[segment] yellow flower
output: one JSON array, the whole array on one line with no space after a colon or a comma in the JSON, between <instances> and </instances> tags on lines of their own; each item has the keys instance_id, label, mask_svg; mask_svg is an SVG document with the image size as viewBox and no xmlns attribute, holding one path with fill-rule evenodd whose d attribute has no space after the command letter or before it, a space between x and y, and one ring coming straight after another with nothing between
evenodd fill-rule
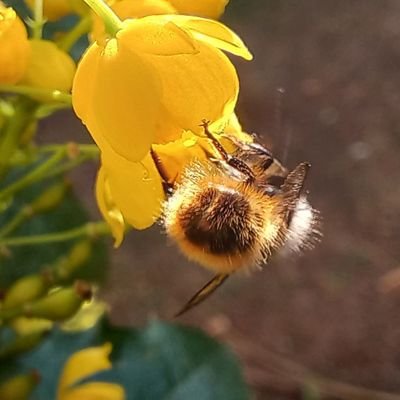
<instances>
[{"instance_id":1,"label":"yellow flower","mask_svg":"<svg viewBox=\"0 0 400 400\"><path fill-rule=\"evenodd\" d=\"M204 147L207 142L199 125L204 118L211 120L215 129L228 124L234 109L238 93L238 80L234 67L221 49L250 60L251 55L238 36L221 23L203 18L178 15L158 15L123 21L122 26L114 38L99 40L91 45L80 62L75 76L72 93L75 112L84 123L102 152L102 166L97 178L96 195L100 210L111 227L118 247L123 237L125 222L140 230L151 226L159 216L164 195L160 176L149 152L152 145L168 169L168 175L172 181L178 176L184 164L195 157L205 157Z\"/></svg>"},{"instance_id":2,"label":"yellow flower","mask_svg":"<svg viewBox=\"0 0 400 400\"><path fill-rule=\"evenodd\" d=\"M31 55L27 69L20 83L39 88L69 92L71 88L76 67L74 62L70 56L58 48L52 41L33 39L29 41L31 49ZM39 101L41 98L36 96Z\"/></svg>"},{"instance_id":3,"label":"yellow flower","mask_svg":"<svg viewBox=\"0 0 400 400\"><path fill-rule=\"evenodd\" d=\"M123 22L123 27L115 37L103 43L94 43L84 55L77 69L72 92L75 112L87 126L94 139L102 150L109 146L119 155L130 161L139 161L146 155L152 143L162 143L179 138L183 130L200 131L199 123L204 117L214 122L228 117L233 111L238 92L238 81L235 69L229 60L218 48L222 49L250 60L251 55L238 37L225 26L215 21L194 17L170 15L166 16L151 16Z\"/></svg>"},{"instance_id":4,"label":"yellow flower","mask_svg":"<svg viewBox=\"0 0 400 400\"><path fill-rule=\"evenodd\" d=\"M12 8L6 8L0 1L0 83L7 84L14 84L20 80L25 72L27 66L30 50L28 43L27 32L23 23Z\"/></svg>"},{"instance_id":5,"label":"yellow flower","mask_svg":"<svg viewBox=\"0 0 400 400\"><path fill-rule=\"evenodd\" d=\"M89 377L101 371L111 369L111 364L108 358L111 352L111 344L107 343L102 346L96 347L86 348L73 354L67 361L61 375L58 387L57 400L125 400L125 395L124 390L120 385L106 382L90 382L75 386L81 380Z\"/></svg>"},{"instance_id":6,"label":"yellow flower","mask_svg":"<svg viewBox=\"0 0 400 400\"><path fill-rule=\"evenodd\" d=\"M227 4L230 0L168 0L177 10L180 14L195 15L214 19L218 19L222 15Z\"/></svg>"}]
</instances>

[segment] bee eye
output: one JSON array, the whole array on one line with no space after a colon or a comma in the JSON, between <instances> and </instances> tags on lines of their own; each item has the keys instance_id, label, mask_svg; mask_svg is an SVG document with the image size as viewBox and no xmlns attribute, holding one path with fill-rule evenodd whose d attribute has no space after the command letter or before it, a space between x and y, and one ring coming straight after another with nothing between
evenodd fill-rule
<instances>
[{"instance_id":1,"label":"bee eye","mask_svg":"<svg viewBox=\"0 0 400 400\"><path fill-rule=\"evenodd\" d=\"M266 194L271 197L275 195L280 191L277 187L269 185L266 185L265 189L264 190L265 194Z\"/></svg>"}]
</instances>

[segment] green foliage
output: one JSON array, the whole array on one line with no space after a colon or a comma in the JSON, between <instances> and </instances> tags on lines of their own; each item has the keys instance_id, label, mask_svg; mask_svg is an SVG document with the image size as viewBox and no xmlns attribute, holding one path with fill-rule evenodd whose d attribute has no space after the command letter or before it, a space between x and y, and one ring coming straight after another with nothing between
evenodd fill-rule
<instances>
[{"instance_id":1,"label":"green foliage","mask_svg":"<svg viewBox=\"0 0 400 400\"><path fill-rule=\"evenodd\" d=\"M74 241L56 243L37 245L31 245L9 248L6 254L0 253L0 289L4 289L17 279L28 274L40 272L43 268L51 266L63 255L69 252ZM65 196L57 206L42 213L36 215L25 222L13 232L11 236L35 235L63 231L74 228L88 222L88 215L71 189L67 189ZM81 278L99 282L105 279L105 269L108 259L104 240L96 239L93 243L93 247L88 260L83 263L72 278ZM44 181L30 186L13 198L12 203L4 212L0 212L0 227L4 226L9 220L47 188L58 181L54 179L50 181ZM62 182L63 177L58 180Z\"/></svg>"},{"instance_id":2,"label":"green foliage","mask_svg":"<svg viewBox=\"0 0 400 400\"><path fill-rule=\"evenodd\" d=\"M71 334L56 330L33 352L17 360L13 366L7 365L8 372L12 368L19 371L23 370L38 369L42 379L32 399L54 399L60 373L67 358L74 352L83 348L110 342L114 345L111 357L113 369L96 375L92 380L119 382L127 392L127 400L185 400L189 399L216 400L226 399L233 400L244 400L248 398L248 392L239 368L239 364L229 350L197 329L158 322L153 322L144 329L120 328L113 327L106 321L102 321L94 328L83 333Z\"/></svg>"}]
</instances>

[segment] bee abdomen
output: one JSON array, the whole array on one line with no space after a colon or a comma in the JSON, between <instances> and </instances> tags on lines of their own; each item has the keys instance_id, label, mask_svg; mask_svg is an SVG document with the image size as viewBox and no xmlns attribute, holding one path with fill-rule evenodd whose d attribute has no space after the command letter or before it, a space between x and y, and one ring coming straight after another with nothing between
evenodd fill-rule
<instances>
[{"instance_id":1,"label":"bee abdomen","mask_svg":"<svg viewBox=\"0 0 400 400\"><path fill-rule=\"evenodd\" d=\"M249 224L247 223L250 218L251 209L248 200L240 193L232 189L216 186L198 193L190 206L182 211L179 216L179 221L182 229L188 241L210 253L217 255L228 254L232 255L245 252L253 247L256 239L256 233L253 229L249 229Z\"/></svg>"}]
</instances>

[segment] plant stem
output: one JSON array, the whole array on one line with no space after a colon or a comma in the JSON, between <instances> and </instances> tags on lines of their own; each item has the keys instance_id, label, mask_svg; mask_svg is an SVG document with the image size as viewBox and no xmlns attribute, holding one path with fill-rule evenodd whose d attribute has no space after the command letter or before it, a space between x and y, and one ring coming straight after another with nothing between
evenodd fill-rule
<instances>
[{"instance_id":1,"label":"plant stem","mask_svg":"<svg viewBox=\"0 0 400 400\"><path fill-rule=\"evenodd\" d=\"M70 94L57 90L40 88L21 85L16 86L10 85L0 84L0 92L10 93L21 94L29 96L29 95L45 97L48 101L54 101L67 104L72 106L72 97Z\"/></svg>"},{"instance_id":2,"label":"plant stem","mask_svg":"<svg viewBox=\"0 0 400 400\"><path fill-rule=\"evenodd\" d=\"M67 241L81 237L88 236L86 237L91 237L110 234L110 230L106 222L102 221L97 222L89 222L79 227L61 232L51 233L39 235L34 235L24 236L2 239L0 239L0 246L14 247L18 246L31 245L44 244Z\"/></svg>"},{"instance_id":3,"label":"plant stem","mask_svg":"<svg viewBox=\"0 0 400 400\"><path fill-rule=\"evenodd\" d=\"M57 41L57 46L62 50L68 52L79 39L83 35L89 32L91 25L92 21L91 16L88 15L80 19L79 21L73 28Z\"/></svg>"},{"instance_id":4,"label":"plant stem","mask_svg":"<svg viewBox=\"0 0 400 400\"><path fill-rule=\"evenodd\" d=\"M63 148L56 152L50 157L31 172L22 177L22 178L11 184L1 191L0 192L0 200L4 199L14 194L29 185L42 179L47 174L48 170L52 169L66 154L66 150L67 149Z\"/></svg>"},{"instance_id":5,"label":"plant stem","mask_svg":"<svg viewBox=\"0 0 400 400\"><path fill-rule=\"evenodd\" d=\"M33 119L32 114L38 104L29 99L21 99L16 102L13 115L8 118L2 130L2 140L0 144L0 180L8 168L9 160L18 146L19 140L21 135L27 126L31 123ZM1 85L0 90L1 92Z\"/></svg>"},{"instance_id":6,"label":"plant stem","mask_svg":"<svg viewBox=\"0 0 400 400\"><path fill-rule=\"evenodd\" d=\"M115 37L117 32L121 29L122 22L119 18L109 6L102 0L84 0L87 5L102 19L105 26L107 32L113 37Z\"/></svg>"},{"instance_id":7,"label":"plant stem","mask_svg":"<svg viewBox=\"0 0 400 400\"><path fill-rule=\"evenodd\" d=\"M43 0L35 0L34 9L34 21L32 27L32 37L35 39L41 39L42 37L42 29L44 24L43 15Z\"/></svg>"}]
</instances>

